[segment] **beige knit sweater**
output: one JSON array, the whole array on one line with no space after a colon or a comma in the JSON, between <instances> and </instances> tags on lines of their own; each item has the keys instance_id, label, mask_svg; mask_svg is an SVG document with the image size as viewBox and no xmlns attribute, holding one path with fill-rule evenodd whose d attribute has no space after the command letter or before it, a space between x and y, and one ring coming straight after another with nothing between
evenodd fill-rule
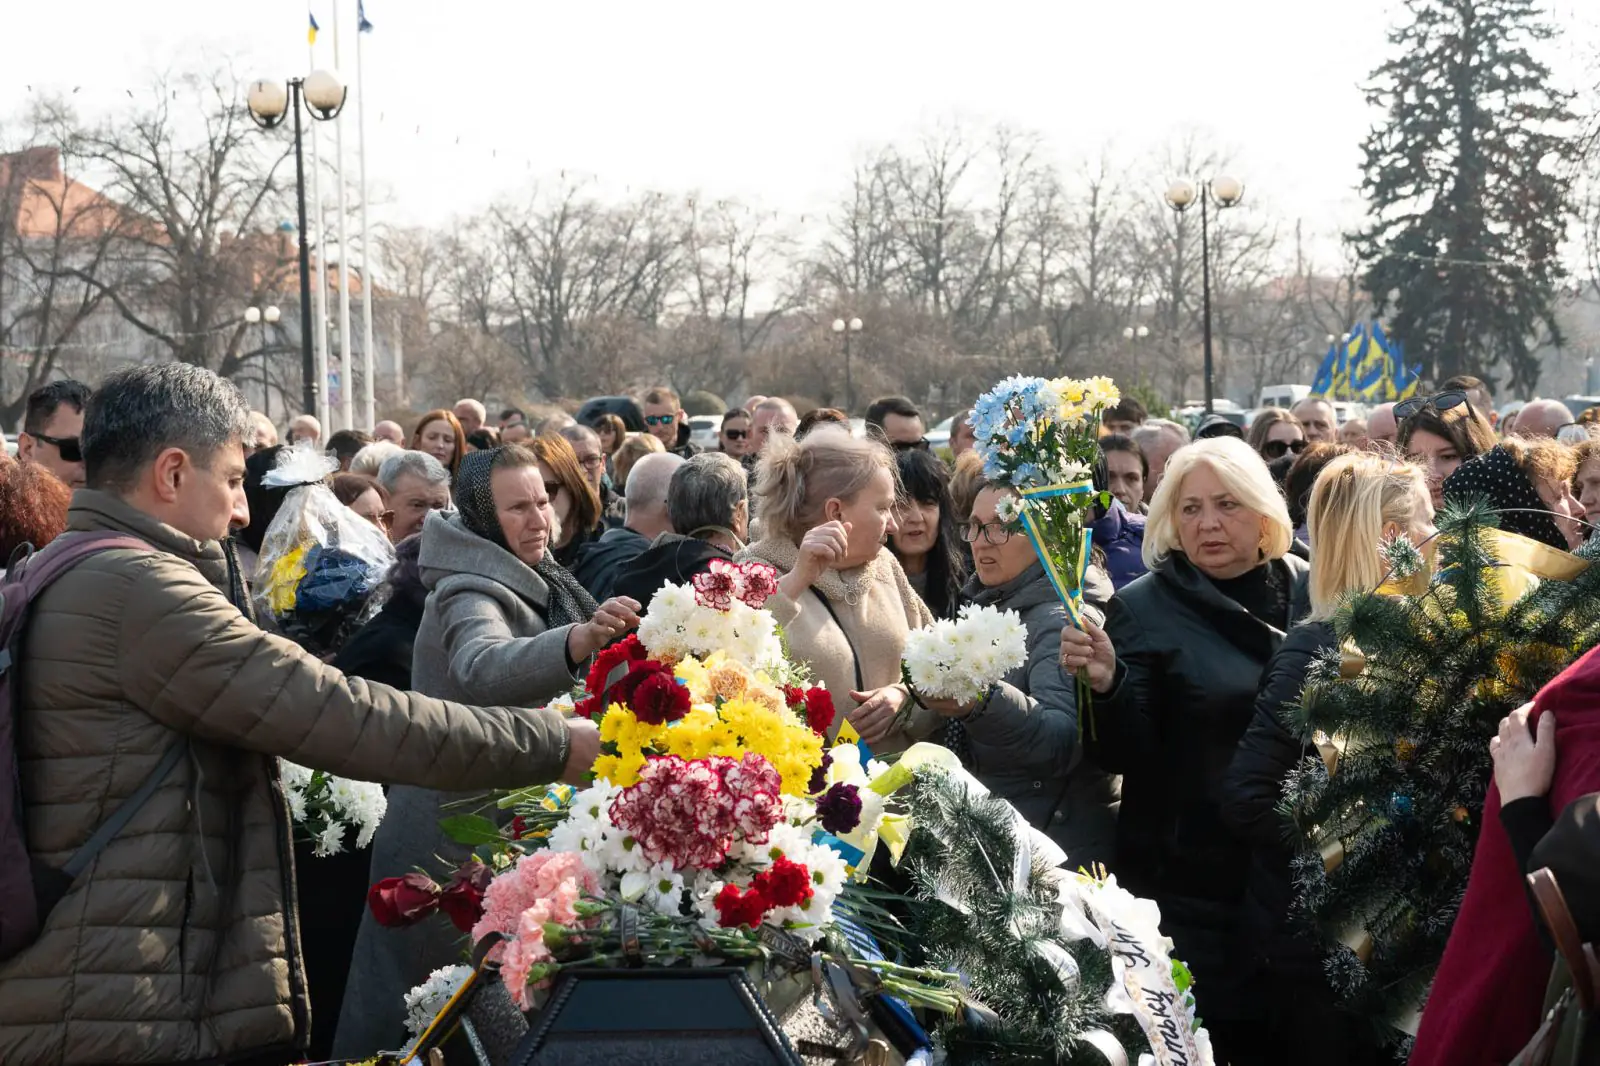
<instances>
[{"instance_id":1,"label":"beige knit sweater","mask_svg":"<svg viewBox=\"0 0 1600 1066\"><path fill-rule=\"evenodd\" d=\"M790 655L807 665L833 696L838 713L829 736L835 735L845 716L858 705L849 696L850 691L869 691L900 682L902 651L909 633L934 621L931 612L911 588L897 560L885 547L869 565L845 572L827 570L797 602L780 592L766 602L782 629ZM750 544L736 559L766 561L786 575L798 561L798 547L784 538L766 538ZM940 723L937 714L915 707L902 730L874 747L882 753L899 751L932 734ZM837 624L817 595L825 596L838 620ZM855 677L858 663L861 677L859 686Z\"/></svg>"}]
</instances>

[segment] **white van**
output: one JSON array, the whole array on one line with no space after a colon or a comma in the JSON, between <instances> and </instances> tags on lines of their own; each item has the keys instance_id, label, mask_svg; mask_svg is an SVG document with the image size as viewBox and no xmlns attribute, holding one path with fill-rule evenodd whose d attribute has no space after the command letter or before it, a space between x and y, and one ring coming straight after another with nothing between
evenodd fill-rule
<instances>
[{"instance_id":1,"label":"white van","mask_svg":"<svg viewBox=\"0 0 1600 1066\"><path fill-rule=\"evenodd\" d=\"M1309 396L1312 389L1307 385L1279 384L1264 387L1259 394L1257 408L1274 407L1288 409Z\"/></svg>"}]
</instances>

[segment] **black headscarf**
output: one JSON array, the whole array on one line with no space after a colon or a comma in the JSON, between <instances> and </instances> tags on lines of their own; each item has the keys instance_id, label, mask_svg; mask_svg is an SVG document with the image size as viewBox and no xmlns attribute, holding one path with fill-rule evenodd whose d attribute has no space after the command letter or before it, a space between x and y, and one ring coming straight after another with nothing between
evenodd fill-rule
<instances>
[{"instance_id":1,"label":"black headscarf","mask_svg":"<svg viewBox=\"0 0 1600 1066\"><path fill-rule=\"evenodd\" d=\"M1568 543L1532 482L1510 453L1499 445L1489 451L1467 460L1445 480L1443 488L1447 501L1473 495L1484 496L1498 513L1500 528L1539 541L1560 551L1568 551Z\"/></svg>"},{"instance_id":2,"label":"black headscarf","mask_svg":"<svg viewBox=\"0 0 1600 1066\"><path fill-rule=\"evenodd\" d=\"M469 453L463 458L454 480L453 498L465 528L509 552L498 518L492 491L491 474L504 447ZM532 568L549 588L549 603L545 621L550 629L590 621L597 608L596 602L568 571L555 561L552 550L548 549L539 564Z\"/></svg>"}]
</instances>

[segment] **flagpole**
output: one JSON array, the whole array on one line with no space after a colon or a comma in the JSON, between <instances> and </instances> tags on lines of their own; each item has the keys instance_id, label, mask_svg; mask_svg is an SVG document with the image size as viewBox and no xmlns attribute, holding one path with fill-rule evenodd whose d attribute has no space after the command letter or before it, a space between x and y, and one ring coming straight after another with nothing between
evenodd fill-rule
<instances>
[{"instance_id":1,"label":"flagpole","mask_svg":"<svg viewBox=\"0 0 1600 1066\"><path fill-rule=\"evenodd\" d=\"M360 225L362 248L360 273L362 285L363 341L362 359L363 377L363 427L369 431L376 424L374 375L373 278L369 267L370 255L370 242L368 220L368 192L365 145L365 100L362 59L363 53L363 40L366 30L365 20L360 18L356 40L358 144L360 196ZM363 14L358 4L358 13Z\"/></svg>"},{"instance_id":2,"label":"flagpole","mask_svg":"<svg viewBox=\"0 0 1600 1066\"><path fill-rule=\"evenodd\" d=\"M335 122L335 131L338 178L339 282L338 333L340 340L340 384L342 429L354 428L354 402L352 368L352 339L350 329L350 310L348 220L348 199L345 169L346 160L343 143L342 114ZM335 71L340 68L340 20L337 0L332 0L333 23L332 27Z\"/></svg>"},{"instance_id":3,"label":"flagpole","mask_svg":"<svg viewBox=\"0 0 1600 1066\"><path fill-rule=\"evenodd\" d=\"M313 413L326 433L331 433L328 387L329 363L327 328L328 313L327 302L327 281L325 257L326 238L325 217L320 185L320 123L312 122L311 127L312 164L316 235L316 278L314 343L316 370L318 377L317 400L318 410ZM308 44L308 70L316 70L314 44Z\"/></svg>"}]
</instances>

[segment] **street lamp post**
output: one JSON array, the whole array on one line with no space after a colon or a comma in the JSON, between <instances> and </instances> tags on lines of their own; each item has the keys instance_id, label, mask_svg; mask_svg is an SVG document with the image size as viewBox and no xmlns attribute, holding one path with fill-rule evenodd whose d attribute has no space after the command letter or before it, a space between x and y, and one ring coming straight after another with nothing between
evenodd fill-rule
<instances>
[{"instance_id":1,"label":"street lamp post","mask_svg":"<svg viewBox=\"0 0 1600 1066\"><path fill-rule=\"evenodd\" d=\"M862 318L852 317L847 321L842 318L836 318L831 325L833 333L841 337L845 364L846 382L846 398L847 414L854 415L855 401L851 355L851 336L861 333L864 328Z\"/></svg>"},{"instance_id":2,"label":"street lamp post","mask_svg":"<svg viewBox=\"0 0 1600 1066\"><path fill-rule=\"evenodd\" d=\"M311 273L308 237L305 173L302 140L301 103L316 120L328 121L337 117L345 102L347 91L336 75L324 70L317 70L303 78L290 78L286 85L263 79L252 82L248 89L247 102L252 119L263 129L273 129L282 123L289 112L293 111L293 137L295 154L301 325L303 411L313 414L317 411L317 400L322 384L318 382L314 355L310 281Z\"/></svg>"},{"instance_id":3,"label":"street lamp post","mask_svg":"<svg viewBox=\"0 0 1600 1066\"><path fill-rule=\"evenodd\" d=\"M1205 410L1210 414L1214 408L1214 362L1211 323L1211 303L1209 269L1209 230L1208 205L1214 204L1219 211L1237 205L1243 197L1243 185L1236 178L1220 176L1213 179L1209 184L1201 183L1199 190L1188 181L1178 181L1169 186L1166 195L1167 202L1178 214L1184 212L1198 200L1201 208L1202 236L1203 338L1204 366Z\"/></svg>"},{"instance_id":4,"label":"street lamp post","mask_svg":"<svg viewBox=\"0 0 1600 1066\"><path fill-rule=\"evenodd\" d=\"M261 368L261 381L263 393L263 412L270 420L270 398L268 374L268 360L270 352L267 337L267 327L278 324L281 317L281 310L275 305L269 305L263 309L253 306L247 308L244 313L245 322L253 325L258 323L262 325Z\"/></svg>"}]
</instances>

